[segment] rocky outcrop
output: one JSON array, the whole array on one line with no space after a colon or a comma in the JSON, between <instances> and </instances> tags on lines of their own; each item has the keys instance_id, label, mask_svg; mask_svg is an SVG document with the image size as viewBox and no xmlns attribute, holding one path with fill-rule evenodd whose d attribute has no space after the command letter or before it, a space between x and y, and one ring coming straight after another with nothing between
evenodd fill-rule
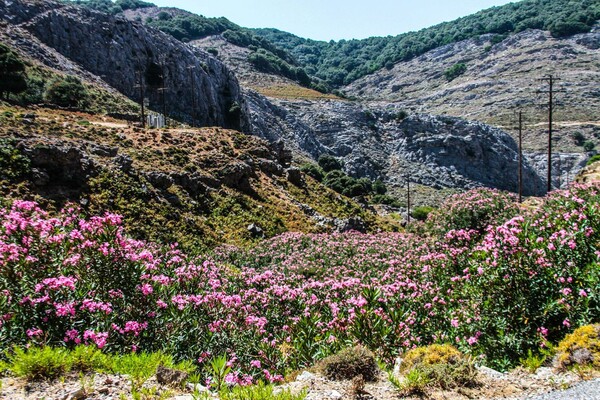
<instances>
[{"instance_id":1,"label":"rocky outcrop","mask_svg":"<svg viewBox=\"0 0 600 400\"><path fill-rule=\"evenodd\" d=\"M140 75L144 76L145 85L144 96L154 110L161 111L163 99L157 79L164 75L167 114L178 119L196 123L202 126L219 126L241 130L247 130L249 126L246 114L246 107L236 78L226 66L205 52L187 45L159 31L125 19L78 7L74 7L52 1L41 2L22 0L0 3L0 18L9 24L5 29L23 29L50 48L103 80L132 99L140 101ZM52 58L47 55L39 57L35 54L28 54L33 58L42 60ZM74 72L68 64L65 69Z\"/></svg>"},{"instance_id":2,"label":"rocky outcrop","mask_svg":"<svg viewBox=\"0 0 600 400\"><path fill-rule=\"evenodd\" d=\"M315 160L321 154L329 154L342 158L347 173L359 177L381 178L393 185L403 186L408 175L412 182L439 188L468 188L484 186L517 191L517 146L514 140L503 131L484 124L458 118L418 114L405 117L397 105L389 103L365 103L330 100L319 101L266 99L255 93L248 93L254 134L270 140L282 139ZM541 194L545 186L536 168L526 160L524 167L525 194Z\"/></svg>"},{"instance_id":3,"label":"rocky outcrop","mask_svg":"<svg viewBox=\"0 0 600 400\"><path fill-rule=\"evenodd\" d=\"M495 35L486 35L436 48L412 60L399 62L390 69L384 68L354 82L343 89L348 95L365 100L391 101L410 112L455 116L513 129L516 124L514 110L520 110L524 112L526 128L524 146L530 151L544 151L546 143L543 133L547 113L542 106L547 102L547 84L539 80L549 73L561 79L555 85L557 96L555 119L557 126L556 137L564 139L555 144L556 150L562 152L582 151L569 137L575 131L582 132L588 139L600 144L597 136L600 119L600 93L598 89L600 53L600 23L591 32L558 39L551 36L549 32L537 30L528 30L506 37ZM466 72L450 82L446 78L443 72L459 63L465 64Z\"/></svg>"}]
</instances>

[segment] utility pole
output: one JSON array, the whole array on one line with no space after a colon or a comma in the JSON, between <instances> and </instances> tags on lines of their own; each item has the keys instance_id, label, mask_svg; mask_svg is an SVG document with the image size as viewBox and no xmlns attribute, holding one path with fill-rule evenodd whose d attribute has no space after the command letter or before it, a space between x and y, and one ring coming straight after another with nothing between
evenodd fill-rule
<instances>
[{"instance_id":1,"label":"utility pole","mask_svg":"<svg viewBox=\"0 0 600 400\"><path fill-rule=\"evenodd\" d=\"M139 76L139 84L135 86L140 88L140 94L141 114L141 122L143 130L145 127L145 119L144 98L144 89L143 78L143 74L141 69L140 69L136 71L136 76L140 75Z\"/></svg>"},{"instance_id":2,"label":"utility pole","mask_svg":"<svg viewBox=\"0 0 600 400\"><path fill-rule=\"evenodd\" d=\"M166 79L165 68L165 64L163 61L161 64L161 88L158 90L161 91L162 97L162 112L164 120L164 124L166 128L167 125L166 101L165 98L166 94L165 79Z\"/></svg>"},{"instance_id":3,"label":"utility pole","mask_svg":"<svg viewBox=\"0 0 600 400\"><path fill-rule=\"evenodd\" d=\"M519 120L518 137L518 199L519 203L522 203L523 179L522 160L522 125L523 127L522 111L519 111L518 116Z\"/></svg>"},{"instance_id":4,"label":"utility pole","mask_svg":"<svg viewBox=\"0 0 600 400\"><path fill-rule=\"evenodd\" d=\"M552 141L553 125L554 89L554 83L559 80L559 79L550 74L540 80L548 83L549 87L548 93L549 97L548 104L548 155L547 184L547 192L550 192L552 189L552 170L551 166L552 156Z\"/></svg>"},{"instance_id":5,"label":"utility pole","mask_svg":"<svg viewBox=\"0 0 600 400\"><path fill-rule=\"evenodd\" d=\"M409 223L411 222L411 218L410 214L411 206L410 187L410 176L408 176L406 177L407 185L407 223Z\"/></svg>"},{"instance_id":6,"label":"utility pole","mask_svg":"<svg viewBox=\"0 0 600 400\"><path fill-rule=\"evenodd\" d=\"M194 72L195 66L189 66L188 69L190 72L191 85L192 105L192 126L195 127L196 125L196 109L195 88L195 81Z\"/></svg>"}]
</instances>

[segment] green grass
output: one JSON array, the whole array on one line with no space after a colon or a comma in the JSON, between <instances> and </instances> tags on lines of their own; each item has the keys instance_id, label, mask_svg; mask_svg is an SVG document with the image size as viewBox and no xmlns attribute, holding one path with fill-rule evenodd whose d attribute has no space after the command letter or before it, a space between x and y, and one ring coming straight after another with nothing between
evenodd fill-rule
<instances>
[{"instance_id":1,"label":"green grass","mask_svg":"<svg viewBox=\"0 0 600 400\"><path fill-rule=\"evenodd\" d=\"M135 387L139 387L148 379L155 374L158 366L162 365L168 368L175 369L191 373L196 369L191 361L175 362L171 356L160 352L152 353L132 353L124 355L109 355L92 346L85 346L81 345L72 350L47 346L43 347L32 346L27 349L23 349L16 347L5 353L6 361L0 362L0 374L9 372L18 377L23 377L28 380L53 379L63 376L71 371L78 371L83 373L91 371L129 375Z\"/></svg>"},{"instance_id":2,"label":"green grass","mask_svg":"<svg viewBox=\"0 0 600 400\"><path fill-rule=\"evenodd\" d=\"M280 391L275 393L273 385L269 385L259 382L259 384L245 387L239 386L234 387L231 389L227 389L220 392L220 399L223 400L303 400L306 396L306 389L298 394L292 394L289 389Z\"/></svg>"},{"instance_id":3,"label":"green grass","mask_svg":"<svg viewBox=\"0 0 600 400\"><path fill-rule=\"evenodd\" d=\"M8 371L19 377L24 377L28 380L51 379L56 378L65 374L71 370L72 364L68 352L63 349L57 349L49 347L31 347L26 350L15 347L8 356Z\"/></svg>"}]
</instances>

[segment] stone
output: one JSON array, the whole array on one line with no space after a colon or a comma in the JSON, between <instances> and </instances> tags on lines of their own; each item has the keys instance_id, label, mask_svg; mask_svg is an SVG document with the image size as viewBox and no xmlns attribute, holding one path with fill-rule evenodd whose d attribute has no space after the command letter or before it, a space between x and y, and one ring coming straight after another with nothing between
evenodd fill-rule
<instances>
[{"instance_id":1,"label":"stone","mask_svg":"<svg viewBox=\"0 0 600 400\"><path fill-rule=\"evenodd\" d=\"M187 379L189 375L187 372L173 369L162 366L158 366L156 373L156 378L158 383L173 386L180 386Z\"/></svg>"},{"instance_id":2,"label":"stone","mask_svg":"<svg viewBox=\"0 0 600 400\"><path fill-rule=\"evenodd\" d=\"M200 384L187 383L186 386L187 389L193 392L203 393L204 392L208 392L209 390L208 388Z\"/></svg>"},{"instance_id":3,"label":"stone","mask_svg":"<svg viewBox=\"0 0 600 400\"><path fill-rule=\"evenodd\" d=\"M262 228L257 225L253 223L249 225L248 224L247 230L253 238L264 238L264 232Z\"/></svg>"},{"instance_id":4,"label":"stone","mask_svg":"<svg viewBox=\"0 0 600 400\"><path fill-rule=\"evenodd\" d=\"M286 170L286 178L289 182L298 187L302 188L306 187L306 182L304 178L304 175L301 170L295 167L291 167L287 169Z\"/></svg>"},{"instance_id":5,"label":"stone","mask_svg":"<svg viewBox=\"0 0 600 400\"><path fill-rule=\"evenodd\" d=\"M132 170L133 160L129 156L121 154L114 158L113 161L114 164L117 168L126 173L131 171Z\"/></svg>"},{"instance_id":6,"label":"stone","mask_svg":"<svg viewBox=\"0 0 600 400\"><path fill-rule=\"evenodd\" d=\"M81 400L85 398L86 397L86 393L84 389L80 388L67 394L63 397L63 400Z\"/></svg>"},{"instance_id":7,"label":"stone","mask_svg":"<svg viewBox=\"0 0 600 400\"><path fill-rule=\"evenodd\" d=\"M304 382L309 381L317 377L316 376L316 375L308 371L303 371L296 379L297 382Z\"/></svg>"},{"instance_id":8,"label":"stone","mask_svg":"<svg viewBox=\"0 0 600 400\"><path fill-rule=\"evenodd\" d=\"M480 366L476 368L479 372L491 378L497 379L501 379L506 377L506 374L503 373L495 370L491 368L484 366Z\"/></svg>"},{"instance_id":9,"label":"stone","mask_svg":"<svg viewBox=\"0 0 600 400\"><path fill-rule=\"evenodd\" d=\"M173 185L174 182L172 177L165 173L159 172L150 172L146 174L146 179L156 188L162 190L166 190Z\"/></svg>"},{"instance_id":10,"label":"stone","mask_svg":"<svg viewBox=\"0 0 600 400\"><path fill-rule=\"evenodd\" d=\"M334 400L338 400L343 398L343 394L336 390L332 390L327 393L327 398L330 399Z\"/></svg>"},{"instance_id":11,"label":"stone","mask_svg":"<svg viewBox=\"0 0 600 400\"><path fill-rule=\"evenodd\" d=\"M35 186L46 186L50 182L50 178L47 172L41 169L37 168L33 168L31 172L32 172L32 181Z\"/></svg>"}]
</instances>

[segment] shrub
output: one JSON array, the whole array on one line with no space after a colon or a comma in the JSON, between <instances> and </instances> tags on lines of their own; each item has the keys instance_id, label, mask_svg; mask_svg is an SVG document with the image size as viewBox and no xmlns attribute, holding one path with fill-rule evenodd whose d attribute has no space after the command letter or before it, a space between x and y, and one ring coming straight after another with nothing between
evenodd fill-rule
<instances>
[{"instance_id":1,"label":"shrub","mask_svg":"<svg viewBox=\"0 0 600 400\"><path fill-rule=\"evenodd\" d=\"M481 235L489 225L499 225L516 215L519 210L515 195L510 193L492 189L482 188L451 196L444 203L440 208L431 212L427 220L427 225L432 232L442 236L451 231L466 230Z\"/></svg>"},{"instance_id":2,"label":"shrub","mask_svg":"<svg viewBox=\"0 0 600 400\"><path fill-rule=\"evenodd\" d=\"M111 367L111 362L110 357L101 352L97 347L92 346L78 345L69 353L70 365L73 370L85 372L92 371L109 371Z\"/></svg>"},{"instance_id":3,"label":"shrub","mask_svg":"<svg viewBox=\"0 0 600 400\"><path fill-rule=\"evenodd\" d=\"M318 161L319 166L320 166L325 173L332 172L330 171L340 170L342 169L342 165L338 159L330 155L324 154L319 156Z\"/></svg>"},{"instance_id":4,"label":"shrub","mask_svg":"<svg viewBox=\"0 0 600 400\"><path fill-rule=\"evenodd\" d=\"M591 367L600 371L600 324L582 326L572 333L567 335L559 344L557 348L556 363L557 367L563 370L575 367Z\"/></svg>"},{"instance_id":5,"label":"shrub","mask_svg":"<svg viewBox=\"0 0 600 400\"><path fill-rule=\"evenodd\" d=\"M222 390L219 394L219 398L223 400L303 400L306 396L306 389L297 394L292 394L289 388L275 392L273 385L268 385L260 381L257 385L247 386L234 386L234 388Z\"/></svg>"},{"instance_id":6,"label":"shrub","mask_svg":"<svg viewBox=\"0 0 600 400\"><path fill-rule=\"evenodd\" d=\"M587 161L586 165L590 165L596 162L600 161L600 154L597 154L593 156Z\"/></svg>"},{"instance_id":7,"label":"shrub","mask_svg":"<svg viewBox=\"0 0 600 400\"><path fill-rule=\"evenodd\" d=\"M25 350L15 347L12 353L8 355L9 370L17 376L24 377L29 380L50 379L63 375L71 369L70 361L67 352L63 349L48 347L41 347L33 346Z\"/></svg>"},{"instance_id":8,"label":"shrub","mask_svg":"<svg viewBox=\"0 0 600 400\"><path fill-rule=\"evenodd\" d=\"M412 211L412 216L417 220L421 221L425 221L428 217L431 212L434 211L434 208L429 206L417 206L419 207L415 207Z\"/></svg>"},{"instance_id":9,"label":"shrub","mask_svg":"<svg viewBox=\"0 0 600 400\"><path fill-rule=\"evenodd\" d=\"M444 72L444 76L448 82L449 82L464 74L467 70L467 65L463 63L459 63L449 68Z\"/></svg>"},{"instance_id":10,"label":"shrub","mask_svg":"<svg viewBox=\"0 0 600 400\"><path fill-rule=\"evenodd\" d=\"M581 33L586 33L590 31L590 27L586 24L579 21L569 20L565 21L558 21L551 26L550 31L553 37L562 37L569 36Z\"/></svg>"},{"instance_id":11,"label":"shrub","mask_svg":"<svg viewBox=\"0 0 600 400\"><path fill-rule=\"evenodd\" d=\"M21 153L14 145L13 141L6 139L0 139L0 180L4 179L9 180L17 180L26 176L31 172L31 167L29 158Z\"/></svg>"},{"instance_id":12,"label":"shrub","mask_svg":"<svg viewBox=\"0 0 600 400\"><path fill-rule=\"evenodd\" d=\"M0 98L8 98L8 93L21 93L27 89L27 84L25 70L25 65L18 55L7 46L1 43L0 44Z\"/></svg>"},{"instance_id":13,"label":"shrub","mask_svg":"<svg viewBox=\"0 0 600 400\"><path fill-rule=\"evenodd\" d=\"M582 145L585 140L585 137L582 132L578 131L576 131L572 133L571 136L576 144L578 145Z\"/></svg>"},{"instance_id":14,"label":"shrub","mask_svg":"<svg viewBox=\"0 0 600 400\"><path fill-rule=\"evenodd\" d=\"M363 380L372 382L377 380L378 368L374 354L363 346L356 346L354 347L345 349L334 355L327 357L319 363L319 368L328 379L337 380L349 380L362 374Z\"/></svg>"},{"instance_id":15,"label":"shrub","mask_svg":"<svg viewBox=\"0 0 600 400\"><path fill-rule=\"evenodd\" d=\"M477 384L477 373L473 361L454 347L448 344L433 344L428 346L415 348L408 351L404 356L400 365L400 373L406 375L411 373L415 374L419 377L421 382L426 382L426 386L434 386L446 389L464 386L472 386Z\"/></svg>"},{"instance_id":16,"label":"shrub","mask_svg":"<svg viewBox=\"0 0 600 400\"><path fill-rule=\"evenodd\" d=\"M372 186L374 193L379 195L383 195L387 193L387 188L384 182L379 179L378 179L374 181Z\"/></svg>"},{"instance_id":17,"label":"shrub","mask_svg":"<svg viewBox=\"0 0 600 400\"><path fill-rule=\"evenodd\" d=\"M378 194L373 196L372 201L373 204L383 204L398 208L402 207L403 203L398 199L392 196L384 194Z\"/></svg>"},{"instance_id":18,"label":"shrub","mask_svg":"<svg viewBox=\"0 0 600 400\"><path fill-rule=\"evenodd\" d=\"M88 95L88 93L84 85L77 77L71 76L66 76L66 77L51 83L46 92L46 100L53 104L64 107L82 107Z\"/></svg>"},{"instance_id":19,"label":"shrub","mask_svg":"<svg viewBox=\"0 0 600 400\"><path fill-rule=\"evenodd\" d=\"M307 175L308 175L320 182L322 181L324 176L324 172L318 165L310 163L306 163L302 165L301 164L300 170Z\"/></svg>"},{"instance_id":20,"label":"shrub","mask_svg":"<svg viewBox=\"0 0 600 400\"><path fill-rule=\"evenodd\" d=\"M596 146L594 142L590 140L583 142L583 147L585 151L592 151L594 150Z\"/></svg>"},{"instance_id":21,"label":"shrub","mask_svg":"<svg viewBox=\"0 0 600 400\"><path fill-rule=\"evenodd\" d=\"M408 112L405 110L401 110L397 112L395 116L395 120L400 122L401 121L402 121L408 117Z\"/></svg>"}]
</instances>

